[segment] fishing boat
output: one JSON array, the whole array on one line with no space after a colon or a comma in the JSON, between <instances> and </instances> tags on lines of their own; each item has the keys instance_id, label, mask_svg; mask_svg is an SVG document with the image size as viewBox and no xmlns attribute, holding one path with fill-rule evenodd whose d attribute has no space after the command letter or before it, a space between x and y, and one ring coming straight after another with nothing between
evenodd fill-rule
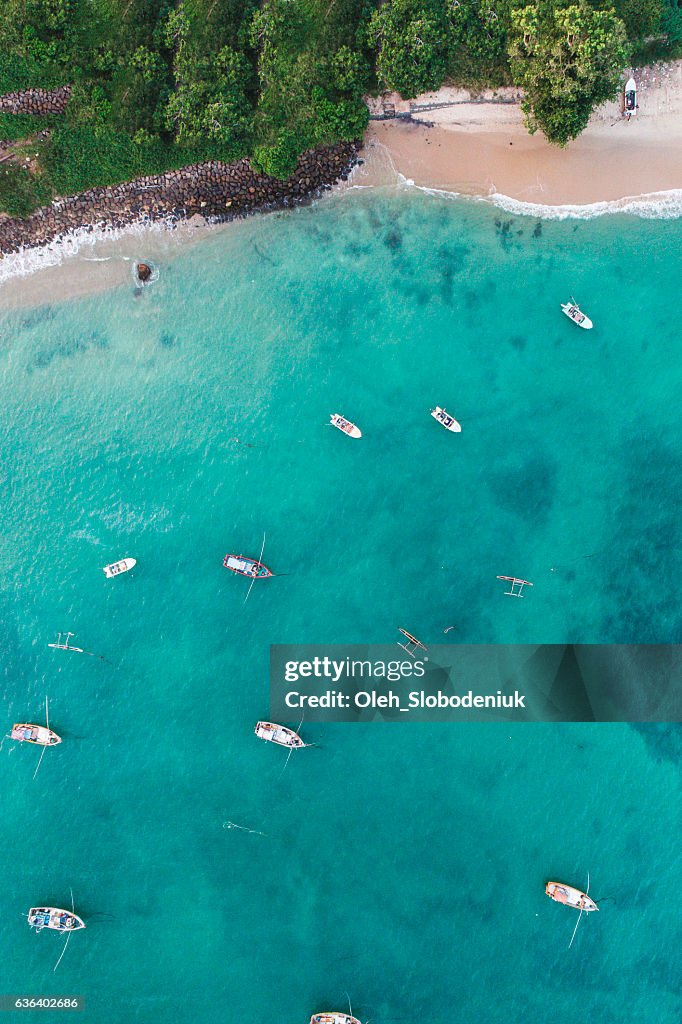
<instances>
[{"instance_id":1,"label":"fishing boat","mask_svg":"<svg viewBox=\"0 0 682 1024\"><path fill-rule=\"evenodd\" d=\"M360 438L362 434L359 428L354 424L339 414L331 414L330 424L336 427L351 438Z\"/></svg>"},{"instance_id":2,"label":"fishing boat","mask_svg":"<svg viewBox=\"0 0 682 1024\"><path fill-rule=\"evenodd\" d=\"M555 901L583 912L599 911L599 907L586 893L575 887L562 883L554 881L549 881L546 885L545 891L547 895Z\"/></svg>"},{"instance_id":3,"label":"fishing boat","mask_svg":"<svg viewBox=\"0 0 682 1024\"><path fill-rule=\"evenodd\" d=\"M398 645L409 654L413 659L416 655L416 651L420 649L427 651L427 647L414 636L404 629L400 627L398 627L399 632L404 636L407 642L404 644L397 640Z\"/></svg>"},{"instance_id":4,"label":"fishing boat","mask_svg":"<svg viewBox=\"0 0 682 1024\"><path fill-rule=\"evenodd\" d=\"M103 572L107 578L111 578L131 570L136 564L136 559L132 558L125 558L121 560L103 567Z\"/></svg>"},{"instance_id":5,"label":"fishing boat","mask_svg":"<svg viewBox=\"0 0 682 1024\"><path fill-rule=\"evenodd\" d=\"M575 323L583 329L592 329L593 323L589 317L581 311L575 301L572 299L570 303L561 304L561 308L565 315L571 319Z\"/></svg>"},{"instance_id":6,"label":"fishing boat","mask_svg":"<svg viewBox=\"0 0 682 1024\"><path fill-rule=\"evenodd\" d=\"M47 726L39 725L28 723L13 724L10 738L19 742L26 742L39 745L46 747L59 744L63 741L58 735Z\"/></svg>"},{"instance_id":7,"label":"fishing boat","mask_svg":"<svg viewBox=\"0 0 682 1024\"><path fill-rule=\"evenodd\" d=\"M454 432L461 432L461 424L453 417L443 408L436 406L431 412L431 416L444 426L448 430Z\"/></svg>"},{"instance_id":8,"label":"fishing boat","mask_svg":"<svg viewBox=\"0 0 682 1024\"><path fill-rule=\"evenodd\" d=\"M626 83L624 89L624 114L628 119L637 113L637 88L635 79L631 76Z\"/></svg>"},{"instance_id":9,"label":"fishing boat","mask_svg":"<svg viewBox=\"0 0 682 1024\"><path fill-rule=\"evenodd\" d=\"M348 1013L335 1011L329 1011L311 1015L310 1024L360 1024L357 1018Z\"/></svg>"},{"instance_id":10,"label":"fishing boat","mask_svg":"<svg viewBox=\"0 0 682 1024\"><path fill-rule=\"evenodd\" d=\"M258 738L292 749L305 747L306 745L297 732L285 726L269 722L258 721L255 727L255 734Z\"/></svg>"},{"instance_id":11,"label":"fishing boat","mask_svg":"<svg viewBox=\"0 0 682 1024\"><path fill-rule=\"evenodd\" d=\"M227 554L223 561L223 566L233 572L240 575L246 576L253 580L257 579L270 577L274 575L272 571L259 560L241 555Z\"/></svg>"},{"instance_id":12,"label":"fishing boat","mask_svg":"<svg viewBox=\"0 0 682 1024\"><path fill-rule=\"evenodd\" d=\"M86 927L82 919L72 911L51 907L38 907L29 909L28 916L28 924L38 932L44 929L49 929L64 933L82 929Z\"/></svg>"}]
</instances>

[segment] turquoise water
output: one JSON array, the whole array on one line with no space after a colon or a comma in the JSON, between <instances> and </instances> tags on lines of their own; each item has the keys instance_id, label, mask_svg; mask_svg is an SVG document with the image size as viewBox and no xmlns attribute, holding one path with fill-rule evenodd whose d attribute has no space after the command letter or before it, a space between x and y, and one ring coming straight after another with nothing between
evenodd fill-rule
<instances>
[{"instance_id":1,"label":"turquoise water","mask_svg":"<svg viewBox=\"0 0 682 1024\"><path fill-rule=\"evenodd\" d=\"M309 209L234 224L162 268L161 280L135 299L131 285L81 300L0 314L3 690L6 723L39 716L47 692L51 723L66 742L47 753L35 782L36 750L3 743L0 934L5 992L81 992L91 1021L260 1022L306 1023L314 1010L352 1005L362 1021L447 1024L451 1021L678 1024L676 887L679 883L679 731L673 726L307 726L306 738L321 745L292 757L254 740L251 726L268 712L269 642L390 642L400 624L431 644L452 624L462 642L667 642L679 639L679 284L682 223L613 216L591 221L541 222L416 193L350 192ZM55 976L60 937L32 934L20 914L34 903L69 904L69 888L89 928L75 935ZM543 896L547 877L584 885L588 870L603 912L584 920L569 953L574 916ZM257 555L266 531L265 562L283 576L252 588L221 568L227 550ZM527 601L509 601L499 593L498 572L535 581ZM578 331L558 308L573 293L597 325L591 333ZM65 629L103 660L50 650L46 644ZM336 410L362 426L363 440L355 443L324 424ZM427 413L438 402L464 425L459 437L440 430ZM132 574L107 582L100 567L125 555L139 559ZM229 820L265 836L222 827Z\"/></svg>"}]
</instances>

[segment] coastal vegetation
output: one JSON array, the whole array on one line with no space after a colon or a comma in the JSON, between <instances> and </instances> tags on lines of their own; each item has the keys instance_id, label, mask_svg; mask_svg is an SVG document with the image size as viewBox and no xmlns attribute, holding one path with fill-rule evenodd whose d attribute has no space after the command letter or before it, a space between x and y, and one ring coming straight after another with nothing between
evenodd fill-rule
<instances>
[{"instance_id":1,"label":"coastal vegetation","mask_svg":"<svg viewBox=\"0 0 682 1024\"><path fill-rule=\"evenodd\" d=\"M300 153L312 147L360 138L368 121L363 95L394 88L407 99L448 82L475 88L516 84L524 90L527 125L561 146L583 130L593 107L616 93L622 69L632 57L676 55L682 47L682 0L540 0L532 4L510 0L5 0L0 9L0 95L30 88L73 87L65 113L39 117L0 112L0 210L23 216L48 199L212 159L230 162L248 156L259 171L284 179L293 171Z\"/></svg>"}]
</instances>

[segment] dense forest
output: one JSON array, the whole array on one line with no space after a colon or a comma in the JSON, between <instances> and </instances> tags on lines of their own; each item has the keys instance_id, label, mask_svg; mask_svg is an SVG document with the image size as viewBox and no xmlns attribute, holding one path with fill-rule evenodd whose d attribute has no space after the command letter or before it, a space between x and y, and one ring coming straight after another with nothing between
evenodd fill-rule
<instances>
[{"instance_id":1,"label":"dense forest","mask_svg":"<svg viewBox=\"0 0 682 1024\"><path fill-rule=\"evenodd\" d=\"M247 156L258 169L281 178L291 173L299 153L313 146L361 137L368 119L362 96L390 88L409 98L447 82L472 87L518 85L525 90L528 130L541 130L553 142L563 145L582 131L594 106L615 94L625 64L678 54L682 47L682 0L537 0L535 4L502 0L3 0L0 10L0 95L27 88L73 87L66 113L42 118L0 113L0 140L17 142L0 165L0 209L22 216L50 198L210 159L230 161Z\"/></svg>"}]
</instances>

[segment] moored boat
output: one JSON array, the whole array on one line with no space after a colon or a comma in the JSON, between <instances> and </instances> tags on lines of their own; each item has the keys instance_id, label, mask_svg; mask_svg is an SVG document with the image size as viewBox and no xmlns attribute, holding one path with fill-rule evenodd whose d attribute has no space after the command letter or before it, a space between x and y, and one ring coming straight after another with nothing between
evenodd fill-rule
<instances>
[{"instance_id":1,"label":"moored boat","mask_svg":"<svg viewBox=\"0 0 682 1024\"><path fill-rule=\"evenodd\" d=\"M28 723L13 724L10 738L19 742L26 742L43 746L49 746L58 744L62 742L61 738L53 731L46 726L39 725Z\"/></svg>"},{"instance_id":2,"label":"moored boat","mask_svg":"<svg viewBox=\"0 0 682 1024\"><path fill-rule=\"evenodd\" d=\"M290 748L300 748L306 745L297 732L287 727L275 723L258 721L255 727L255 735L260 739Z\"/></svg>"},{"instance_id":3,"label":"moored boat","mask_svg":"<svg viewBox=\"0 0 682 1024\"><path fill-rule=\"evenodd\" d=\"M590 912L599 910L598 905L583 891L575 887L562 883L554 881L549 881L546 885L545 893L554 900L564 905L572 907L582 912Z\"/></svg>"},{"instance_id":4,"label":"moored boat","mask_svg":"<svg viewBox=\"0 0 682 1024\"><path fill-rule=\"evenodd\" d=\"M348 1013L336 1011L328 1011L321 1013L311 1015L310 1024L362 1024L355 1017Z\"/></svg>"},{"instance_id":5,"label":"moored boat","mask_svg":"<svg viewBox=\"0 0 682 1024\"><path fill-rule=\"evenodd\" d=\"M267 578L274 575L272 571L259 560L241 555L227 554L223 561L223 566L236 574L247 576L253 580L261 578Z\"/></svg>"},{"instance_id":6,"label":"moored boat","mask_svg":"<svg viewBox=\"0 0 682 1024\"><path fill-rule=\"evenodd\" d=\"M28 915L28 924L38 932L45 928L63 933L82 929L86 927L82 919L73 912L58 908L50 907L36 907L30 909Z\"/></svg>"},{"instance_id":7,"label":"moored boat","mask_svg":"<svg viewBox=\"0 0 682 1024\"><path fill-rule=\"evenodd\" d=\"M457 420L453 417L443 408L436 406L431 412L431 416L444 426L448 430L454 432L461 432L461 426Z\"/></svg>"},{"instance_id":8,"label":"moored boat","mask_svg":"<svg viewBox=\"0 0 682 1024\"><path fill-rule=\"evenodd\" d=\"M359 438L363 436L359 428L354 424L339 414L332 414L330 420L330 424L336 427L351 438Z\"/></svg>"},{"instance_id":9,"label":"moored boat","mask_svg":"<svg viewBox=\"0 0 682 1024\"><path fill-rule=\"evenodd\" d=\"M580 327L584 329L592 329L593 323L589 317L581 311L577 304L573 300L569 303L562 303L561 308L565 315Z\"/></svg>"},{"instance_id":10,"label":"moored boat","mask_svg":"<svg viewBox=\"0 0 682 1024\"><path fill-rule=\"evenodd\" d=\"M131 570L136 564L136 559L132 558L125 558L102 568L107 578L111 578Z\"/></svg>"},{"instance_id":11,"label":"moored boat","mask_svg":"<svg viewBox=\"0 0 682 1024\"><path fill-rule=\"evenodd\" d=\"M626 83L624 89L624 116L629 118L637 113L637 87L634 77L630 77Z\"/></svg>"}]
</instances>

